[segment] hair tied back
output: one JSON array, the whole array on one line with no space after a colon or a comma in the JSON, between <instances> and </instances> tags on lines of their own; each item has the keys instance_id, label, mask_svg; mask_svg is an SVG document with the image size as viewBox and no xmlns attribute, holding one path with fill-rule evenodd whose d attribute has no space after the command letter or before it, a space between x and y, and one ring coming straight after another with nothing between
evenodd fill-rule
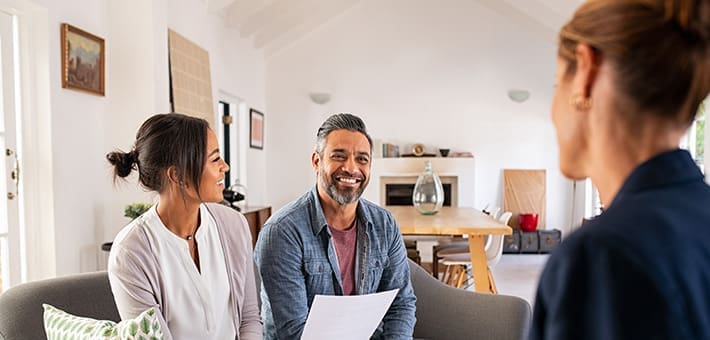
<instances>
[{"instance_id":1,"label":"hair tied back","mask_svg":"<svg viewBox=\"0 0 710 340\"><path fill-rule=\"evenodd\" d=\"M137 162L137 152L133 150L127 153L119 151L110 152L106 157L109 162L114 166L115 174L119 177L123 178L128 176L135 168L134 166Z\"/></svg>"}]
</instances>

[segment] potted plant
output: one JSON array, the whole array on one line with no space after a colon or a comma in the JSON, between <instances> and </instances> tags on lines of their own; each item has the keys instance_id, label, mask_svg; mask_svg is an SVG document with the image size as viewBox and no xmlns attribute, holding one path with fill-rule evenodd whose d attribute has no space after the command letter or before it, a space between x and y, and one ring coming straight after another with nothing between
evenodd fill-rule
<instances>
[{"instance_id":1,"label":"potted plant","mask_svg":"<svg viewBox=\"0 0 710 340\"><path fill-rule=\"evenodd\" d=\"M124 216L128 217L132 220L143 214L146 211L153 205L151 204L141 202L137 202L135 203L129 204L125 206L124 212Z\"/></svg>"}]
</instances>

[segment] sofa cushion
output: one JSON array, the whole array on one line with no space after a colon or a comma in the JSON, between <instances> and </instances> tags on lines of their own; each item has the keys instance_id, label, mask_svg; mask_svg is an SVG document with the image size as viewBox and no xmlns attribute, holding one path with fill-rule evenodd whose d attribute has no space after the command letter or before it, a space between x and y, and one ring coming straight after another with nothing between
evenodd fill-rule
<instances>
[{"instance_id":1,"label":"sofa cushion","mask_svg":"<svg viewBox=\"0 0 710 340\"><path fill-rule=\"evenodd\" d=\"M151 308L143 312L134 319L124 320L118 323L108 320L100 320L72 315L52 306L47 304L43 304L44 312L44 325L48 340L61 339L145 339L163 339L163 337L155 310Z\"/></svg>"}]
</instances>

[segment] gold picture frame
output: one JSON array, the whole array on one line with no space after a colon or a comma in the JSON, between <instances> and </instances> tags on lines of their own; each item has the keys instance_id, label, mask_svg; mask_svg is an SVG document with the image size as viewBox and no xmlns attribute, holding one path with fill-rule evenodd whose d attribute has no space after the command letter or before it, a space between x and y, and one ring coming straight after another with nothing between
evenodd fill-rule
<instances>
[{"instance_id":1,"label":"gold picture frame","mask_svg":"<svg viewBox=\"0 0 710 340\"><path fill-rule=\"evenodd\" d=\"M105 97L105 44L104 39L71 25L66 23L61 23L61 30L62 75L62 87L84 91Z\"/></svg>"}]
</instances>

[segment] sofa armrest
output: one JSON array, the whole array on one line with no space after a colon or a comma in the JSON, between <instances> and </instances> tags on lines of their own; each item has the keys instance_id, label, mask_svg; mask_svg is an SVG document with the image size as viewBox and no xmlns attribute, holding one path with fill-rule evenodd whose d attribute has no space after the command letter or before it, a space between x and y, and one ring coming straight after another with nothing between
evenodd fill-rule
<instances>
[{"instance_id":1,"label":"sofa armrest","mask_svg":"<svg viewBox=\"0 0 710 340\"><path fill-rule=\"evenodd\" d=\"M109 284L107 271L72 275L22 284L12 288L0 295L0 339L4 340L35 339L46 339L44 328L42 303L47 303L74 315L103 320L121 321L120 319Z\"/></svg>"}]
</instances>

